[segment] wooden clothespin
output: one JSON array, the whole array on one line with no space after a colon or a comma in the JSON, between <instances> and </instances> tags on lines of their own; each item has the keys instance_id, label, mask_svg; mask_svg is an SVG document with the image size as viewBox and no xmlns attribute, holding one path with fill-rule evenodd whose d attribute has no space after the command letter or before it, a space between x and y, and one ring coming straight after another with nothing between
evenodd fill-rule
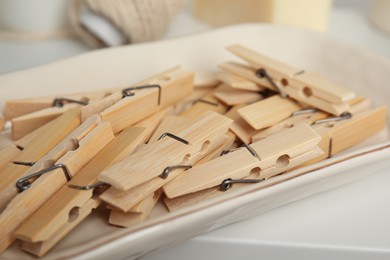
<instances>
[{"instance_id":1,"label":"wooden clothespin","mask_svg":"<svg viewBox=\"0 0 390 260\"><path fill-rule=\"evenodd\" d=\"M42 131L38 129L39 133L35 138L28 141L20 142L21 143L16 142L17 146L21 151L18 155L13 158L13 163L11 162L4 166L0 173L1 182L0 183L0 212L2 211L12 197L7 196L4 192L10 186L14 187L14 185L19 178L29 169L29 166L39 160L66 137L70 133L80 125L80 110L77 108L68 111L58 118L50 122Z\"/></svg>"},{"instance_id":2,"label":"wooden clothespin","mask_svg":"<svg viewBox=\"0 0 390 260\"><path fill-rule=\"evenodd\" d=\"M225 135L231 123L231 120L212 111L205 113L203 117L192 122L184 128L172 135L164 137L157 142L146 146L132 155L127 159L113 166L102 172L100 176L101 181L114 185L99 197L109 204L125 212L127 212L150 194L154 192L173 179L209 153L211 151L220 146L226 139Z\"/></svg>"},{"instance_id":3,"label":"wooden clothespin","mask_svg":"<svg viewBox=\"0 0 390 260\"><path fill-rule=\"evenodd\" d=\"M3 209L6 203L8 203L0 215L0 225L2 232L0 235L0 252L6 249L14 240L13 234L14 230L67 182L74 176L104 147L111 141L114 137L110 124L102 121L97 115L87 120L71 133L43 157L33 165L16 181L16 185L13 183L2 190L1 196ZM34 178L36 180L31 183Z\"/></svg>"},{"instance_id":4,"label":"wooden clothespin","mask_svg":"<svg viewBox=\"0 0 390 260\"><path fill-rule=\"evenodd\" d=\"M93 91L85 93L79 93L69 94L61 96L47 97L43 97L23 99L13 100L8 100L5 104L5 112L7 120L11 120L11 119L35 112L46 108L55 107L62 107L67 104L73 104L86 105L90 103L93 103L116 91L116 89L105 89L103 90Z\"/></svg>"},{"instance_id":5,"label":"wooden clothespin","mask_svg":"<svg viewBox=\"0 0 390 260\"><path fill-rule=\"evenodd\" d=\"M303 71L280 62L258 53L254 51L239 45L234 45L227 48L230 51L246 61L255 69L256 73L248 79L250 80L256 77L266 78L271 83L263 86L278 92L282 95L288 96L298 101L327 112L334 115L339 115L350 109L347 102L355 97L355 93L337 85L325 78L313 73Z\"/></svg>"},{"instance_id":6,"label":"wooden clothespin","mask_svg":"<svg viewBox=\"0 0 390 260\"><path fill-rule=\"evenodd\" d=\"M109 223L113 225L124 227L138 223L143 221L147 219L152 211L155 205L159 199L162 193L162 189L157 189L156 191L149 194L143 195L145 197L127 212L124 212L121 210L110 205L111 210L109 219ZM171 116L167 115L161 122L150 139L148 144L152 144L157 142L159 137L163 134L168 132L172 133L176 133L178 130L183 128L190 123L190 119L188 118L176 116Z\"/></svg>"},{"instance_id":7,"label":"wooden clothespin","mask_svg":"<svg viewBox=\"0 0 390 260\"><path fill-rule=\"evenodd\" d=\"M213 160L188 170L163 187L164 192L168 198L172 198L199 191L216 186L221 185L229 179L235 180L244 178L251 174L260 176L257 179L262 179L271 177L286 170L292 160L306 153L310 153L316 149L321 137L307 125L302 124L292 128L281 131L267 138ZM263 172L271 171L267 173Z\"/></svg>"},{"instance_id":8,"label":"wooden clothespin","mask_svg":"<svg viewBox=\"0 0 390 260\"><path fill-rule=\"evenodd\" d=\"M169 114L169 108L168 108L158 112L135 124L133 125L136 127L141 127L145 128L145 143L147 143L148 142L158 126L159 126L164 117Z\"/></svg>"},{"instance_id":9,"label":"wooden clothespin","mask_svg":"<svg viewBox=\"0 0 390 260\"><path fill-rule=\"evenodd\" d=\"M61 239L89 215L92 209L100 205L101 201L94 195L94 191L99 173L105 168L120 161L134 151L145 139L146 129L138 127L130 127L125 129L95 156L68 184L64 186L18 228L14 234L16 238L20 239L24 242L22 248L31 253L38 256L42 256L56 244Z\"/></svg>"},{"instance_id":10,"label":"wooden clothespin","mask_svg":"<svg viewBox=\"0 0 390 260\"><path fill-rule=\"evenodd\" d=\"M284 98L278 95L273 96L241 108L238 111L239 115L249 124L255 129L258 130L266 128L271 126L291 116L291 114L303 108L298 103L293 100L288 98Z\"/></svg>"},{"instance_id":11,"label":"wooden clothespin","mask_svg":"<svg viewBox=\"0 0 390 260\"><path fill-rule=\"evenodd\" d=\"M119 132L125 128L179 101L192 93L193 87L193 80L194 74L189 72L182 72L178 66L174 68L159 74L139 83L132 87L124 89L121 93L114 94L121 99L120 100L100 113L103 121L108 121L110 122L115 133Z\"/></svg>"},{"instance_id":12,"label":"wooden clothespin","mask_svg":"<svg viewBox=\"0 0 390 260\"><path fill-rule=\"evenodd\" d=\"M54 119L58 117L62 114L69 109L74 108L79 105L71 103L73 104L67 104L61 107L53 107L47 108L11 119L12 133L12 138L15 140L19 139L30 133Z\"/></svg>"},{"instance_id":13,"label":"wooden clothespin","mask_svg":"<svg viewBox=\"0 0 390 260\"><path fill-rule=\"evenodd\" d=\"M220 100L227 105L230 106L242 104L249 104L260 100L263 98L261 94L256 92L237 89L232 88L229 86L225 84L221 84L214 92L214 96Z\"/></svg>"},{"instance_id":14,"label":"wooden clothespin","mask_svg":"<svg viewBox=\"0 0 390 260\"><path fill-rule=\"evenodd\" d=\"M128 227L145 221L150 215L152 211L155 207L162 194L162 190L158 188L158 190L151 194L146 197L142 202L137 205L129 212L124 212L120 210L112 210L109 219L110 224L122 227Z\"/></svg>"},{"instance_id":15,"label":"wooden clothespin","mask_svg":"<svg viewBox=\"0 0 390 260\"><path fill-rule=\"evenodd\" d=\"M311 127L322 136L322 140L319 145L319 146L325 153L305 164L311 164L330 157L350 147L359 143L381 131L386 127L387 111L386 106L373 109L361 111L357 110L353 113L338 117L332 117L316 121Z\"/></svg>"},{"instance_id":16,"label":"wooden clothespin","mask_svg":"<svg viewBox=\"0 0 390 260\"><path fill-rule=\"evenodd\" d=\"M255 84L256 88L255 87L251 88L247 87L247 90L256 91L262 91L266 88L268 89L272 89L272 86L270 82L264 77L257 77L256 74L256 69L250 66L243 64L230 61L232 62L226 62L222 64L219 65L220 68L231 75L232 75L243 78Z\"/></svg>"},{"instance_id":17,"label":"wooden clothespin","mask_svg":"<svg viewBox=\"0 0 390 260\"><path fill-rule=\"evenodd\" d=\"M264 90L264 88L255 83L237 75L231 73L225 72L222 72L218 73L218 79L219 79L225 84L231 87L231 88L249 91L259 92L263 90Z\"/></svg>"},{"instance_id":18,"label":"wooden clothespin","mask_svg":"<svg viewBox=\"0 0 390 260\"><path fill-rule=\"evenodd\" d=\"M286 119L277 123L270 127L259 131L254 135L252 137L252 142L255 142L264 138L274 133L283 129L292 127L297 124L301 123L305 123L311 125L315 123L316 121L325 119L333 116L325 112L320 111L317 109L310 108L307 108L294 112ZM371 101L363 97L357 97L349 102L350 107L349 112L352 113L356 113L361 111L366 110L371 106ZM324 140L319 143L321 144ZM325 138L325 136L322 137Z\"/></svg>"},{"instance_id":19,"label":"wooden clothespin","mask_svg":"<svg viewBox=\"0 0 390 260\"><path fill-rule=\"evenodd\" d=\"M238 113L238 109L239 109L246 106L247 105L239 105L232 107L225 115L233 120L233 122L230 128L230 129L243 143L247 144L251 143L252 136L256 135L259 131L255 129L246 122Z\"/></svg>"},{"instance_id":20,"label":"wooden clothespin","mask_svg":"<svg viewBox=\"0 0 390 260\"><path fill-rule=\"evenodd\" d=\"M102 172L99 178L102 181L108 183L121 190L125 191L161 175L162 162L167 167L188 161L192 157L207 150L210 143L220 139L227 131L232 121L225 117L214 112L207 112L202 119L194 121L190 126L179 132L177 136L168 133L160 138L159 142L149 145L148 149L144 149L138 153L133 154L128 160L117 164ZM145 174L145 168L146 164L148 169Z\"/></svg>"}]
</instances>

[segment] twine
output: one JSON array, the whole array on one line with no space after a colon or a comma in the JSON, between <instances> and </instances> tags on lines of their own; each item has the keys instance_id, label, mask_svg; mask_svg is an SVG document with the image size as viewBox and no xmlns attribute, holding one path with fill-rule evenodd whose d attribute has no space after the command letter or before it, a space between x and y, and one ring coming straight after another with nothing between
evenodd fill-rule
<instances>
[{"instance_id":1,"label":"twine","mask_svg":"<svg viewBox=\"0 0 390 260\"><path fill-rule=\"evenodd\" d=\"M181 9L183 5L183 0L95 0L72 0L69 11L69 16L71 25L75 31L88 45L97 48L106 46L96 37L84 27L81 25L79 20L81 9L84 6L91 9L92 11L105 17L124 34L128 43L137 43L155 40L161 38L167 30L172 20Z\"/></svg>"}]
</instances>

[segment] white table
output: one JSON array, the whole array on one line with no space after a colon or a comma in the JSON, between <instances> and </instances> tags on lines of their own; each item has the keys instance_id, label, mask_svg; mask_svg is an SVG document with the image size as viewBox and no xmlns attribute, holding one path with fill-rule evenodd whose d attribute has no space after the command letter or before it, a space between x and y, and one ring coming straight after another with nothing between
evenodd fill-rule
<instances>
[{"instance_id":1,"label":"white table","mask_svg":"<svg viewBox=\"0 0 390 260\"><path fill-rule=\"evenodd\" d=\"M290 204L249 220L231 225L218 230L192 239L174 247L143 257L148 260L181 259L236 259L240 258L249 259L390 259L390 225L386 225L390 217L390 175L385 169L372 177ZM373 27L367 20L367 1L358 1L356 8L346 4L337 4L331 15L329 33L340 40L374 51L390 58L390 36ZM91 50L76 39L58 39L44 42L8 42L0 41L0 74L53 61ZM172 27L165 37L169 38L189 33L210 29L209 25L196 21L190 14L188 7L175 21Z\"/></svg>"}]
</instances>

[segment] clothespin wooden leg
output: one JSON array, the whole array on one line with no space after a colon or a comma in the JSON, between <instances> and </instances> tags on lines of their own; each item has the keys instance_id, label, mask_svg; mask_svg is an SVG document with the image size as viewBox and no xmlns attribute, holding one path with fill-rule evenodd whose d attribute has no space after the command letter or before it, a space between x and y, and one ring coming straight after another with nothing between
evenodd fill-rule
<instances>
[{"instance_id":1,"label":"clothespin wooden leg","mask_svg":"<svg viewBox=\"0 0 390 260\"><path fill-rule=\"evenodd\" d=\"M38 255L44 254L71 230L77 226L85 217L89 215L90 211L102 202L93 195L94 189L80 190L80 188L76 189L75 187L85 187L97 183L97 177L101 170L121 160L133 152L139 144L143 143L144 137L146 133L145 128L135 127L131 127L124 130L95 156L68 184L64 186L37 211L15 231L15 236L26 242L26 248L28 251ZM77 211L71 221L67 221L72 212L72 210Z\"/></svg>"},{"instance_id":2,"label":"clothespin wooden leg","mask_svg":"<svg viewBox=\"0 0 390 260\"><path fill-rule=\"evenodd\" d=\"M11 186L3 192L8 199L12 199L0 215L0 225L2 229L0 236L0 252L4 251L14 240L13 231L35 211L41 206L66 183L71 176L75 176L81 168L83 168L107 143L111 141L114 137L110 124L106 122L101 122L100 117L92 117L75 130L41 159L32 166L24 175L24 177L38 172L44 169L53 162L60 167L55 167L50 174L43 174L36 179L27 189L18 194L15 187ZM21 185L27 185L22 182ZM7 195L12 193L12 196Z\"/></svg>"},{"instance_id":3,"label":"clothespin wooden leg","mask_svg":"<svg viewBox=\"0 0 390 260\"><path fill-rule=\"evenodd\" d=\"M23 147L23 149L14 159L14 161L23 162L35 162L39 160L55 146L59 143L69 134L80 125L80 109L73 109L68 111L58 118L49 123L49 124L42 133L34 139L28 142L28 146ZM30 168L25 166L12 163L8 163L2 170L0 173L1 182L0 183L0 212L3 210L13 196L14 192L10 194L5 191L11 187L15 187L16 181Z\"/></svg>"}]
</instances>

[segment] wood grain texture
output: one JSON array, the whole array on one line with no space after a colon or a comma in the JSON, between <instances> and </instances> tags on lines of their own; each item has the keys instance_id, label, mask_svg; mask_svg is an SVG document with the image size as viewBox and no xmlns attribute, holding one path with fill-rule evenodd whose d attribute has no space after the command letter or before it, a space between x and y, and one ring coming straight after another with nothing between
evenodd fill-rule
<instances>
[{"instance_id":1,"label":"wood grain texture","mask_svg":"<svg viewBox=\"0 0 390 260\"><path fill-rule=\"evenodd\" d=\"M43 109L52 107L54 99L59 98L67 98L75 100L93 103L116 91L118 89L103 89L99 90L87 92L75 93L58 96L44 97L38 97L25 99L9 100L5 103L5 107L6 117L8 121L14 118L38 111Z\"/></svg>"},{"instance_id":2,"label":"wood grain texture","mask_svg":"<svg viewBox=\"0 0 390 260\"><path fill-rule=\"evenodd\" d=\"M99 180L110 184L116 188L123 191L128 190L161 175L164 168L171 165L186 164L191 157L201 153L206 152L209 145L217 140L227 132L232 120L214 112L208 112L200 119L195 121L188 127L182 130L177 135L190 143L188 145L169 137L164 137L158 142L150 145L146 148L133 154L130 158L107 169L101 173Z\"/></svg>"},{"instance_id":3,"label":"wood grain texture","mask_svg":"<svg viewBox=\"0 0 390 260\"><path fill-rule=\"evenodd\" d=\"M303 108L293 100L287 98L283 98L278 95L276 95L263 100L262 100L239 109L238 110L239 115L250 125L257 130L263 129L271 126L291 116L292 113Z\"/></svg>"},{"instance_id":4,"label":"wood grain texture","mask_svg":"<svg viewBox=\"0 0 390 260\"><path fill-rule=\"evenodd\" d=\"M250 125L239 115L238 110L239 109L245 107L245 105L239 105L232 107L225 115L233 120L233 122L230 128L230 129L243 143L248 144L252 142L253 142L251 137L255 135L260 131L255 129Z\"/></svg>"},{"instance_id":5,"label":"wood grain texture","mask_svg":"<svg viewBox=\"0 0 390 260\"><path fill-rule=\"evenodd\" d=\"M122 227L128 227L145 221L150 215L157 202L158 202L162 194L162 190L160 189L155 192L147 196L136 210L138 212L128 212L126 213L122 211L116 209L112 209L110 213L109 222L110 224Z\"/></svg>"},{"instance_id":6,"label":"wood grain texture","mask_svg":"<svg viewBox=\"0 0 390 260\"><path fill-rule=\"evenodd\" d=\"M146 165L149 173L153 168L157 173L157 175L137 186L125 191L112 187L102 194L100 198L107 203L125 212L129 212L135 206L148 196L186 170L184 169L177 169L170 171L168 177L164 179L159 176L167 166L176 165L192 165L200 160L227 140L224 133L229 128L230 120L213 112L207 112L204 119L199 119L184 126L183 129L178 128L172 133L179 136L186 131L191 132L197 122L208 121L221 125L215 128L208 126L200 132L204 139L201 138L201 147L197 148L197 151L186 157L189 153L186 146L178 146L179 149L171 152L166 148L163 152L157 150L156 157L150 155L149 151L156 151L153 148L161 146L161 141L146 145L150 147L144 147L128 158L124 163L129 165L121 168L131 167L130 160L136 161L140 159L133 158L138 152ZM208 135L216 135L211 138L207 137L203 132L206 128ZM179 156L176 162L172 161L177 152ZM145 174L145 168L141 167L139 172ZM190 146L196 146L196 142L190 142ZM208 141L204 147L204 140ZM113 173L118 172L114 168ZM136 171L130 170L131 174ZM147 156L143 155L146 151Z\"/></svg>"},{"instance_id":7,"label":"wood grain texture","mask_svg":"<svg viewBox=\"0 0 390 260\"><path fill-rule=\"evenodd\" d=\"M0 170L1 172L2 168L6 166L7 164L12 163L13 159L18 156L21 152L21 150L17 148L17 146L16 145L11 143L0 149Z\"/></svg>"},{"instance_id":8,"label":"wood grain texture","mask_svg":"<svg viewBox=\"0 0 390 260\"><path fill-rule=\"evenodd\" d=\"M280 85L284 93L297 100L335 115L339 115L343 112L347 111L349 107L347 102L357 96L354 92L337 85L325 78L315 73L305 72L300 69L295 68L242 46L238 45L233 45L226 48L230 51L246 61L252 66L257 69L265 69L269 75L276 83ZM274 86L271 90L276 90Z\"/></svg>"},{"instance_id":9,"label":"wood grain texture","mask_svg":"<svg viewBox=\"0 0 390 260\"><path fill-rule=\"evenodd\" d=\"M15 140L19 139L39 128L56 118L63 114L66 110L80 106L76 104L68 104L61 107L51 107L27 114L17 117L16 117L11 120L12 126L12 138Z\"/></svg>"},{"instance_id":10,"label":"wood grain texture","mask_svg":"<svg viewBox=\"0 0 390 260\"><path fill-rule=\"evenodd\" d=\"M225 72L221 72L219 73L218 74L218 78L225 84L231 87L231 88L249 91L259 92L263 90L264 90L264 88L251 81L239 76L232 73Z\"/></svg>"},{"instance_id":11,"label":"wood grain texture","mask_svg":"<svg viewBox=\"0 0 390 260\"><path fill-rule=\"evenodd\" d=\"M133 152L137 146L143 142L146 129L138 127L126 128L106 146L66 185L64 186L37 211L16 230L15 236L20 239L27 242L40 242L47 241L53 246L53 242L49 242L53 237L58 241L60 231L62 237L79 223L73 224L80 215L74 213L70 224L69 217L72 211L79 212L84 212L81 217L84 218L91 212L90 204L94 205L94 208L101 203L93 198L93 190L88 190L84 191L71 188L69 185L78 185L82 186L89 185L96 183L98 174L105 168L121 160ZM67 232L62 231L66 227ZM46 252L49 247L46 244ZM83 209L85 205L88 209Z\"/></svg>"},{"instance_id":12,"label":"wood grain texture","mask_svg":"<svg viewBox=\"0 0 390 260\"><path fill-rule=\"evenodd\" d=\"M0 113L0 130L1 132L4 128L6 121L3 115Z\"/></svg>"},{"instance_id":13,"label":"wood grain texture","mask_svg":"<svg viewBox=\"0 0 390 260\"><path fill-rule=\"evenodd\" d=\"M200 191L188 194L174 198L165 198L164 201L170 212L175 211L184 207L188 207L194 205L203 201L209 199L219 196L223 196L226 192L233 192L246 186L247 185L257 185L255 184L242 184L239 183L232 185L230 189L226 191L222 191L217 187L208 188ZM281 169L281 168L275 166L265 169L259 174L254 173L243 179L256 179L260 180L264 178L270 178L276 175L284 172L303 164L305 162L317 157L322 154L322 150L317 147L314 149L297 156L291 159L289 164Z\"/></svg>"},{"instance_id":14,"label":"wood grain texture","mask_svg":"<svg viewBox=\"0 0 390 260\"><path fill-rule=\"evenodd\" d=\"M260 100L263 98L261 94L254 92L232 88L225 84L221 84L214 92L214 96L216 97L224 103L229 106L232 106L242 104L249 104Z\"/></svg>"},{"instance_id":15,"label":"wood grain texture","mask_svg":"<svg viewBox=\"0 0 390 260\"><path fill-rule=\"evenodd\" d=\"M31 167L27 171L24 176L34 173L47 167L54 164L64 164L67 168L73 177L102 149L111 141L114 137L110 124L106 122L101 122L99 117L91 117L48 153ZM0 235L0 252L4 251L14 240L13 231L28 218L67 182L63 170L60 168L50 172L50 174L43 174L34 181L29 188L21 193L17 193L16 188L12 186L4 192L7 199L12 198L0 216L0 227L2 231Z\"/></svg>"},{"instance_id":16,"label":"wood grain texture","mask_svg":"<svg viewBox=\"0 0 390 260\"><path fill-rule=\"evenodd\" d=\"M58 118L49 123L47 127L44 128L45 132L42 132L32 140L26 143L28 145L23 147L24 149L12 160L24 162L35 162L39 160L59 143L80 125L80 109L73 109L68 111ZM12 186L13 190L12 195L15 193L15 182L29 170L29 167L8 163L2 170L0 173L1 182L0 183L0 212L4 209L12 197L12 196L7 196L5 190Z\"/></svg>"},{"instance_id":17,"label":"wood grain texture","mask_svg":"<svg viewBox=\"0 0 390 260\"><path fill-rule=\"evenodd\" d=\"M274 166L282 168L288 165L290 160L298 155L313 149L317 146L321 138L318 134L307 125L301 124L292 128L286 129L250 145L257 154L256 158L245 147L188 170L163 187L164 192L169 199L202 190L218 185L227 178L240 179L247 177L252 172L256 172L261 175L261 171Z\"/></svg>"},{"instance_id":18,"label":"wood grain texture","mask_svg":"<svg viewBox=\"0 0 390 260\"><path fill-rule=\"evenodd\" d=\"M169 108L162 110L135 124L133 125L136 127L141 127L145 128L145 143L148 142L155 131L157 127L158 127L162 120L169 112Z\"/></svg>"},{"instance_id":19,"label":"wood grain texture","mask_svg":"<svg viewBox=\"0 0 390 260\"><path fill-rule=\"evenodd\" d=\"M227 109L227 106L220 101L211 93L210 93L194 103L194 105L180 113L180 116L191 118L195 119L203 116L206 112L211 111L218 112L216 113L224 114Z\"/></svg>"},{"instance_id":20,"label":"wood grain texture","mask_svg":"<svg viewBox=\"0 0 390 260\"><path fill-rule=\"evenodd\" d=\"M161 93L158 88L149 88L137 90L134 90L135 95L126 97L100 113L103 121L109 121L111 124L115 133L117 133L127 127L134 124L159 111L181 100L192 93L193 89L193 80L194 74L189 72L183 72L178 68L174 68L169 70L138 83L134 86L154 85L156 84L161 87Z\"/></svg>"}]
</instances>

